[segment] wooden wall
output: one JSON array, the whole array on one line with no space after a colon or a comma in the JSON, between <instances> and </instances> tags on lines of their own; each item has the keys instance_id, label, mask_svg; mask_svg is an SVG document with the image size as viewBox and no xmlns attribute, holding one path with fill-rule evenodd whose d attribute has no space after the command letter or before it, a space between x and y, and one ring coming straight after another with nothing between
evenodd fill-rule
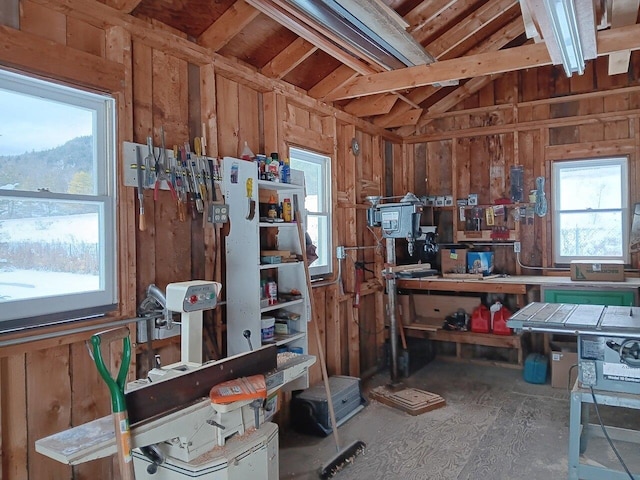
<instances>
[{"instance_id":1,"label":"wooden wall","mask_svg":"<svg viewBox=\"0 0 640 480\"><path fill-rule=\"evenodd\" d=\"M553 199L550 193L551 162L555 161L602 157L612 155L628 156L630 161L629 180L631 204L640 201L640 183L638 163L640 151L640 54L633 53L628 74L612 76L607 75L607 57L588 62L585 75L566 78L560 68L546 67L528 71L507 73L498 78L448 112L432 118L423 124L421 134L406 141L409 154L414 161L416 193L434 195L454 194L454 198L465 198L470 193L479 193L479 203L490 204L497 198L509 195L511 166L524 166L525 194L535 187L535 177L545 176L545 190L551 212ZM552 267L551 214L543 218L534 218L533 225L521 224L522 262L529 266ZM496 249L496 264L499 270L508 273L516 272L515 255L507 249ZM437 217L444 241L453 241L451 229L453 211L442 211ZM633 254L631 267L638 268L638 256ZM535 274L541 272L524 269L523 274ZM428 178L427 187L423 187L423 175Z\"/></svg>"},{"instance_id":2,"label":"wooden wall","mask_svg":"<svg viewBox=\"0 0 640 480\"><path fill-rule=\"evenodd\" d=\"M383 159L383 138L394 143L397 158L402 156L401 138L319 102L284 83L269 79L237 62L230 62L165 27L131 17L94 0L73 1L71 9L65 0L9 0L14 8L3 9L0 19L0 37L6 48L0 50L0 65L24 72L114 95L117 101L117 140L144 143L150 134L159 146L163 128L167 146L183 143L201 135L207 136L209 156L238 156L246 140L254 152L285 152L288 145L297 145L331 155L333 159L335 245L376 246L374 235L366 229L364 196L382 193ZM35 440L110 413L109 395L83 345L92 333L104 328L99 320L93 330L74 334L58 328L40 332L58 335L51 339L24 341L18 336L3 336L0 340L16 340L16 344L0 348L0 480L116 479L120 477L111 458L73 467L62 465L35 452ZM154 283L163 290L168 282L200 278L221 280L224 285L224 239L226 227L203 226L202 215L179 222L175 204L164 190L155 203L149 190L144 198L147 229L142 232L137 229L138 206L135 189L122 186L120 165L118 206L120 302L119 310L105 321L133 318L149 284ZM358 375L375 370L382 361L382 285L375 275L366 273L360 309L351 308L354 288L354 260L365 260L373 271L380 272L383 258L373 249L350 252L350 259L344 262L341 283L336 275L313 290L317 308L315 313L331 373ZM217 358L224 349L224 307L206 320L206 358ZM165 364L179 359L179 345L174 338L155 342L151 354L160 354ZM132 365L130 379L145 375L148 369L146 345L136 345L137 362ZM113 368L119 368L120 345L113 345L108 355ZM363 149L357 158L350 151L352 137L358 138ZM313 383L321 379L316 366L310 375ZM315 353L315 339L309 338L310 352Z\"/></svg>"}]
</instances>

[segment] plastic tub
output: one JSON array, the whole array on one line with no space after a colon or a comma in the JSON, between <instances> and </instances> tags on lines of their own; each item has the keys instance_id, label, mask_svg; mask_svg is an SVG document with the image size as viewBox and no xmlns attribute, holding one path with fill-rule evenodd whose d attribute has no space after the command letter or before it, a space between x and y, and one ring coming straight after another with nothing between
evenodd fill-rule
<instances>
[{"instance_id":1,"label":"plastic tub","mask_svg":"<svg viewBox=\"0 0 640 480\"><path fill-rule=\"evenodd\" d=\"M262 317L261 322L261 336L262 342L272 341L274 337L275 323L275 317Z\"/></svg>"}]
</instances>

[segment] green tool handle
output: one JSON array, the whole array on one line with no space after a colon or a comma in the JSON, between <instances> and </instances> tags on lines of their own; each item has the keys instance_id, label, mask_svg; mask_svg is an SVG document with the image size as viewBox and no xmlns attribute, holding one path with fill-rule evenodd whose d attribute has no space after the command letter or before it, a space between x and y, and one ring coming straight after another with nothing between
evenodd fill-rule
<instances>
[{"instance_id":1,"label":"green tool handle","mask_svg":"<svg viewBox=\"0 0 640 480\"><path fill-rule=\"evenodd\" d=\"M128 326L105 331L94 334L91 338L94 359L97 368L101 376L107 385L109 389L112 401L112 410L114 413L126 411L126 406L124 393L124 389L131 358L131 345ZM104 362L102 355L101 346L104 342L106 344L119 339L123 339L123 349L122 362L116 379L112 378L110 373Z\"/></svg>"}]
</instances>

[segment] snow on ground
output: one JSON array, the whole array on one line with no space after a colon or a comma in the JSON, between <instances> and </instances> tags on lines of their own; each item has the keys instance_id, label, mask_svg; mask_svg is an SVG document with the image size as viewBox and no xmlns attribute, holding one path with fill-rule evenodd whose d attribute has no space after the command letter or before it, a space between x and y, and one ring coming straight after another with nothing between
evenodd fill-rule
<instances>
[{"instance_id":1,"label":"snow on ground","mask_svg":"<svg viewBox=\"0 0 640 480\"><path fill-rule=\"evenodd\" d=\"M29 241L83 243L98 243L98 214L80 214L54 217L49 217L14 219L0 220L0 240L7 242Z\"/></svg>"},{"instance_id":2,"label":"snow on ground","mask_svg":"<svg viewBox=\"0 0 640 480\"><path fill-rule=\"evenodd\" d=\"M48 272L29 270L22 270L4 271L0 269L0 302L4 301L24 299L62 294L96 291L99 287L99 276L56 272Z\"/></svg>"}]
</instances>

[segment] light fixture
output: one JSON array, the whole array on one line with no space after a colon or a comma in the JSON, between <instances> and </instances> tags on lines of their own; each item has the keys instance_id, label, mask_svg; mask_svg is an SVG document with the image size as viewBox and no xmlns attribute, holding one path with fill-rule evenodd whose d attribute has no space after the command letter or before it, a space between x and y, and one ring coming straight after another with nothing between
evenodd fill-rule
<instances>
[{"instance_id":1,"label":"light fixture","mask_svg":"<svg viewBox=\"0 0 640 480\"><path fill-rule=\"evenodd\" d=\"M317 26L329 31L341 40L341 47L352 49L355 54L388 70L423 64L433 63L434 59L406 30L408 25L396 12L381 1L373 0L284 0L312 19Z\"/></svg>"},{"instance_id":2,"label":"light fixture","mask_svg":"<svg viewBox=\"0 0 640 480\"><path fill-rule=\"evenodd\" d=\"M562 64L567 76L570 77L573 73L584 74L585 62L577 19L575 7L573 0L544 0L544 6L549 17L553 35L557 43L562 60Z\"/></svg>"}]
</instances>

